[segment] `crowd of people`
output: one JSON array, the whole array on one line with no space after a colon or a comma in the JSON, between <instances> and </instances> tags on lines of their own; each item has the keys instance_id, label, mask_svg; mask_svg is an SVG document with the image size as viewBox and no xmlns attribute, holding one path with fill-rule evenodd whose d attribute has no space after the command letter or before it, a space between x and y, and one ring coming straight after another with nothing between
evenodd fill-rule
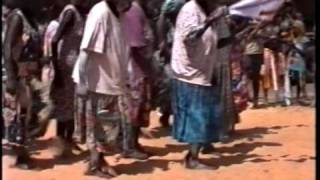
<instances>
[{"instance_id":1,"label":"crowd of people","mask_svg":"<svg viewBox=\"0 0 320 180\"><path fill-rule=\"evenodd\" d=\"M3 37L4 68L6 72L3 115L4 119L5 137L17 158L15 165L19 168L30 169L34 166L28 147L28 141L43 136L51 119L57 119L57 135L62 144L60 153L56 155L57 160L73 157L73 150L81 150L79 144L86 144L90 154L88 166L85 174L106 177L114 177L119 174L103 159L110 146L124 158L147 160L153 152L147 152L139 142L143 127L148 127L150 123L150 111L159 109L161 115L159 120L164 129L171 125L169 116L173 115L172 135L178 142L187 143L190 147L184 161L185 169L213 169L199 160L199 153L210 153L214 151L213 143L225 141L235 129L235 125L240 122L240 113L248 108L251 101L253 108L261 108L259 92L262 88L264 104L270 103L269 93L271 89L276 93L276 102L286 106L292 105L292 85L297 87L296 99L300 102L308 98L306 85L314 75L314 47L312 39L306 32L302 17L290 2L286 3L271 21L263 21L237 16L229 16L225 1L199 0L169 0L161 1L139 0L102 0L90 5L93 1L83 0L73 0L61 9L55 4L48 8L46 16L50 21L40 25L26 8L7 5Z\"/></svg>"}]
</instances>

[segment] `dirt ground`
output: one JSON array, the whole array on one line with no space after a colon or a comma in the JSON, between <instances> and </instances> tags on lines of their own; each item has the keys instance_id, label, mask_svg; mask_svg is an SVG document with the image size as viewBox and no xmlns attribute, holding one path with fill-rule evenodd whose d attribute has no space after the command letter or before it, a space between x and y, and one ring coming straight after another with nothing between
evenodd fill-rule
<instances>
[{"instance_id":1,"label":"dirt ground","mask_svg":"<svg viewBox=\"0 0 320 180\"><path fill-rule=\"evenodd\" d=\"M242 121L237 127L236 134L233 135L231 142L223 144L216 144L217 152L211 155L200 155L206 162L217 167L217 169L212 171L200 170L196 171L192 170L186 170L181 166L181 161L186 152L186 145L175 142L169 135L169 131L160 128L157 114L153 112L151 126L149 129L155 137L154 139L141 139L142 144L151 152L156 154L147 161L137 161L133 160L119 159L117 155L105 158L123 175L118 176L115 180L192 180L210 180L214 179L227 180L236 180L240 179L253 180L315 180L315 108L293 106L288 108L278 107L273 107L256 110L248 110L242 113ZM60 180L64 179L85 180L99 180L99 178L85 176L83 175L86 165L84 161L84 156L80 155L72 159L69 164L62 165L58 165L53 158L53 151L47 148L56 142L52 138L54 135L54 121L46 136L38 141L35 145L37 150L33 157L36 158L36 163L43 169L36 171L26 171L13 169L8 166L14 161L10 156L3 155L3 180Z\"/></svg>"}]
</instances>

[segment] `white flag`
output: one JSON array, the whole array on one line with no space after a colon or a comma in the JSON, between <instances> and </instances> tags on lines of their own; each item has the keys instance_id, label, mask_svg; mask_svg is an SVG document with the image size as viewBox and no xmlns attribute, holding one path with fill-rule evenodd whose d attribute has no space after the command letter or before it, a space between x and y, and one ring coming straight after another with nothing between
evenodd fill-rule
<instances>
[{"instance_id":1,"label":"white flag","mask_svg":"<svg viewBox=\"0 0 320 180\"><path fill-rule=\"evenodd\" d=\"M277 11L280 9L283 4L284 4L285 0L242 0L234 4L229 7L229 14L234 15L242 16L260 20L272 20Z\"/></svg>"}]
</instances>

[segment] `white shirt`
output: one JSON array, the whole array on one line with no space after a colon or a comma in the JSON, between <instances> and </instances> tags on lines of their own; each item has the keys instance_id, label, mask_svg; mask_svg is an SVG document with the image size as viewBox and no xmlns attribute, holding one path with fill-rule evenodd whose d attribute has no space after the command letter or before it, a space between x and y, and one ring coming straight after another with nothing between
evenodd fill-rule
<instances>
[{"instance_id":1,"label":"white shirt","mask_svg":"<svg viewBox=\"0 0 320 180\"><path fill-rule=\"evenodd\" d=\"M94 6L89 13L86 23L83 38L81 44L80 50L87 53L87 56L78 56L88 58L87 62L86 73L88 84L88 90L93 92L110 95L120 95L124 94L126 83L127 85L128 73L129 48L124 38L124 34L121 28L119 19L115 16L104 0ZM79 65L79 61L78 59L73 74L74 83L80 83Z\"/></svg>"},{"instance_id":2,"label":"white shirt","mask_svg":"<svg viewBox=\"0 0 320 180\"><path fill-rule=\"evenodd\" d=\"M179 13L177 19L172 52L172 57L171 64L173 72L173 77L179 80L193 84L201 85L206 86L211 86L211 79L213 74L214 64L216 60L217 54L217 34L216 30L211 27L207 29L200 39L199 39L192 45L188 45L184 43L185 38L191 31L204 24L206 19L206 15L195 1L196 0L192 0L185 4Z\"/></svg>"}]
</instances>

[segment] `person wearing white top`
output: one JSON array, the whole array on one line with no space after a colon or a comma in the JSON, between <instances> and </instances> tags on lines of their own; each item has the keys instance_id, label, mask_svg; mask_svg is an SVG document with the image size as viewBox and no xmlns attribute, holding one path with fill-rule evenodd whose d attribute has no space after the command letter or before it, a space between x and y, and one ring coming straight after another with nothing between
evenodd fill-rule
<instances>
[{"instance_id":1,"label":"person wearing white top","mask_svg":"<svg viewBox=\"0 0 320 180\"><path fill-rule=\"evenodd\" d=\"M98 119L97 113L100 103L106 102L106 109L111 112L120 112L123 116L125 107L123 102L129 93L127 89L129 52L129 49L124 37L120 24L120 16L131 7L131 0L105 0L96 4L89 12L86 23L83 37L80 48L80 54L73 72L73 80L77 85L76 94L86 99L86 142L90 152L90 161L86 175L93 175L105 177L115 177L117 174L113 168L109 167L103 156L102 144L99 143L100 135L105 139L105 135L101 123L101 119Z\"/></svg>"},{"instance_id":2,"label":"person wearing white top","mask_svg":"<svg viewBox=\"0 0 320 180\"><path fill-rule=\"evenodd\" d=\"M212 169L201 163L198 157L200 148L204 145L219 141L220 123L221 113L217 86L213 84L214 68L217 61L217 50L218 46L217 27L211 25L205 31L203 30L207 23L215 19L222 17L225 13L223 8L218 8L215 1L205 0L191 0L184 5L180 11L177 18L172 51L171 66L173 71L172 90L172 107L174 116L173 131L173 136L177 141L190 144L190 148L188 153L185 158L184 164L187 169ZM212 9L218 9L211 14Z\"/></svg>"}]
</instances>

